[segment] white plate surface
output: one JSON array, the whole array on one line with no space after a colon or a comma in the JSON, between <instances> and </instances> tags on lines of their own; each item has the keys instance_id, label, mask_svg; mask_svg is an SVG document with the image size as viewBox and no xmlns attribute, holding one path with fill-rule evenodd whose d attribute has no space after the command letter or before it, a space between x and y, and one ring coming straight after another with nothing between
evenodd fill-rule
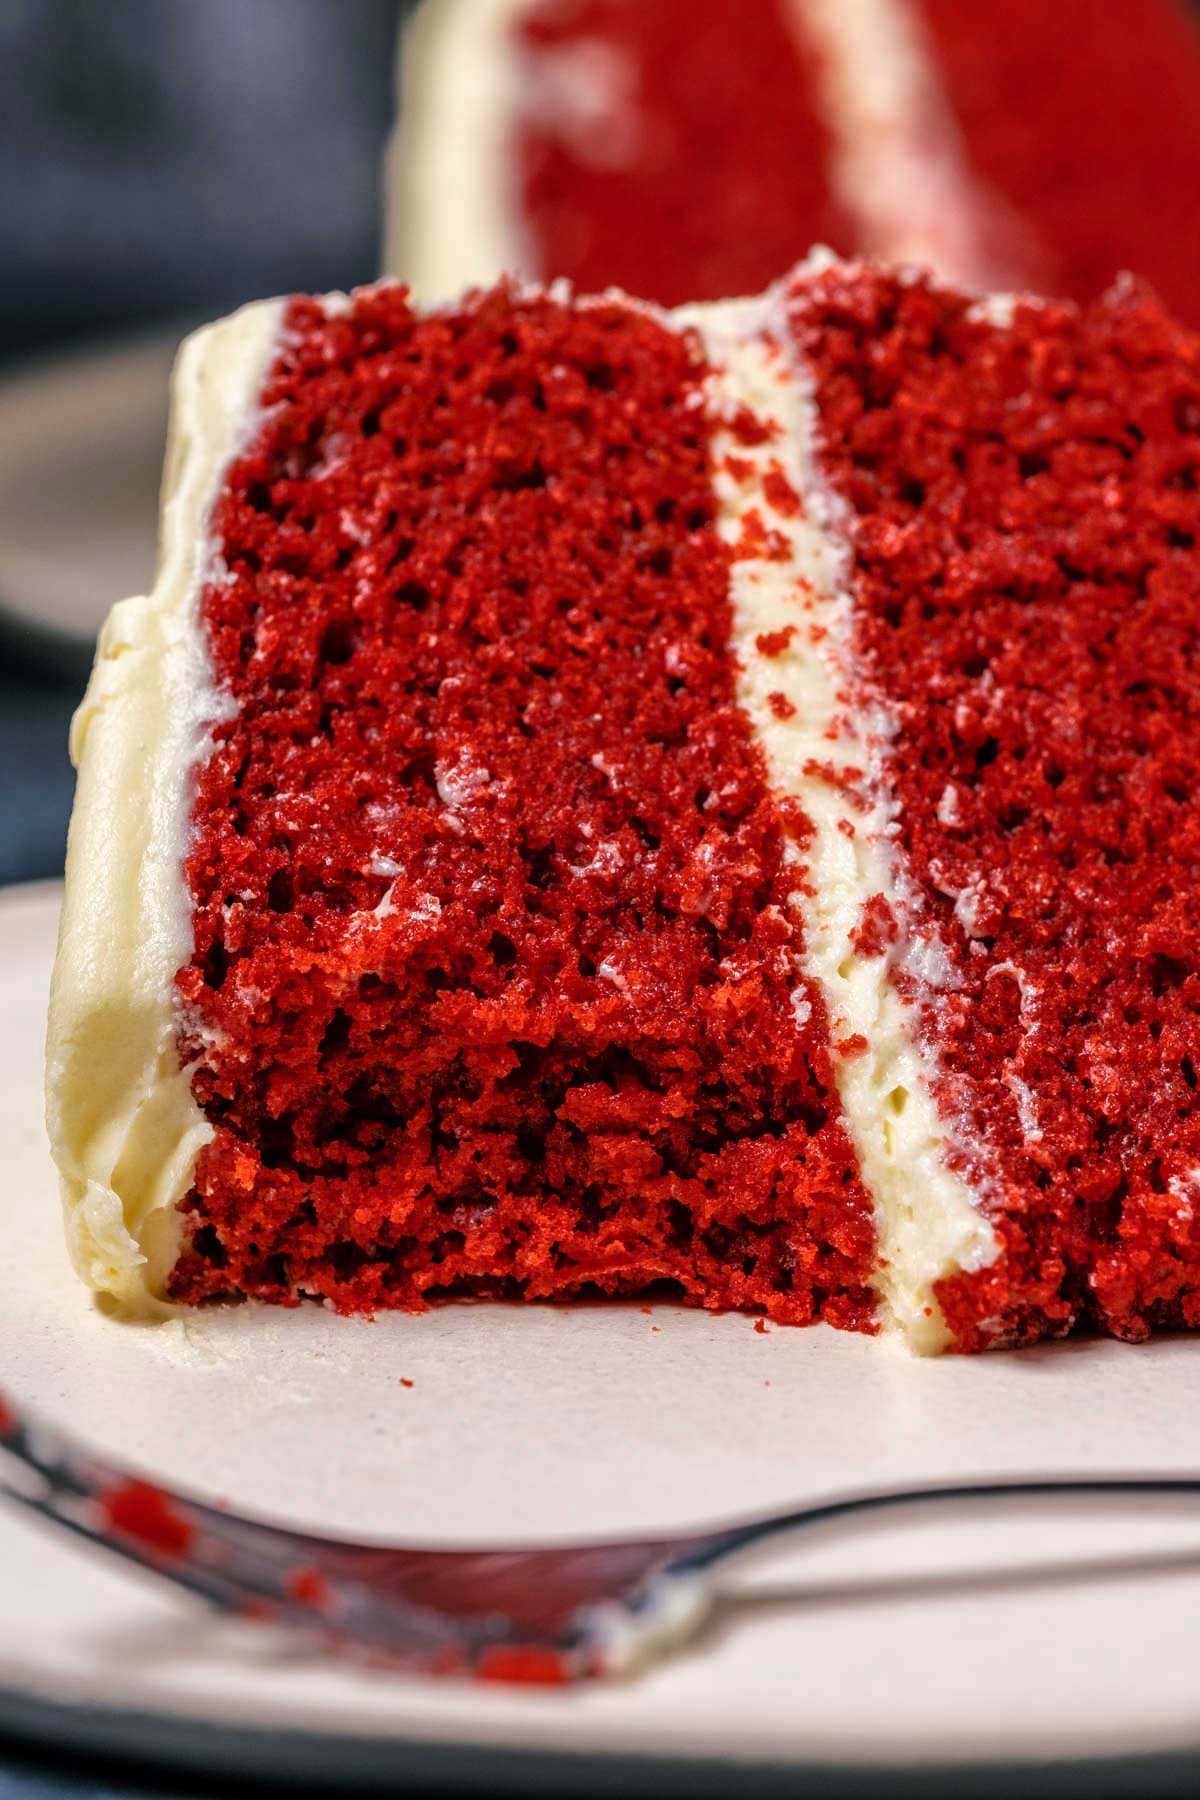
<instances>
[{"instance_id":1,"label":"white plate surface","mask_svg":"<svg viewBox=\"0 0 1200 1800\"><path fill-rule=\"evenodd\" d=\"M15 1394L167 1481L302 1525L443 1544L659 1530L763 1511L866 1482L1024 1471L1191 1471L1200 1461L1195 1395L1200 1343L1168 1339L1140 1349L1091 1342L981 1359L920 1363L879 1343L826 1330L757 1332L746 1318L708 1316L663 1304L564 1308L452 1307L422 1316L347 1322L317 1310L230 1309L151 1329L117 1325L94 1308L67 1267L41 1119L40 1054L58 891L11 890L0 906L0 1370ZM286 1650L254 1628L219 1626L140 1576L105 1566L26 1519L0 1514L0 1691L77 1705L350 1737L561 1751L863 1764L1116 1754L1200 1745L1200 1508L1172 1504L1092 1507L1058 1504L906 1519L802 1543L741 1574L720 1625L692 1651L632 1682L564 1694L472 1690L355 1671Z\"/></svg>"},{"instance_id":2,"label":"white plate surface","mask_svg":"<svg viewBox=\"0 0 1200 1800\"><path fill-rule=\"evenodd\" d=\"M72 351L5 375L0 390L0 610L26 624L70 638L91 639L116 600L145 590L153 576L157 525L157 501L165 436L169 375L180 332L155 332L98 350Z\"/></svg>"}]
</instances>

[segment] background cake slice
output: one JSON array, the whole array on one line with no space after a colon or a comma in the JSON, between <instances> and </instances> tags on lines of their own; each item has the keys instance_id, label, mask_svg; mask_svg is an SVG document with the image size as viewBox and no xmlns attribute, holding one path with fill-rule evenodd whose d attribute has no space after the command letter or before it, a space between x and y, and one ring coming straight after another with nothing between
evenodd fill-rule
<instances>
[{"instance_id":1,"label":"background cake slice","mask_svg":"<svg viewBox=\"0 0 1200 1800\"><path fill-rule=\"evenodd\" d=\"M75 734L80 780L49 1038L50 1125L80 1272L134 1310L239 1297L365 1310L457 1297L629 1294L665 1282L690 1302L903 1333L917 1349L1001 1347L1093 1323L1127 1338L1198 1321L1195 841L1200 394L1197 341L1130 284L1093 307L976 300L924 279L818 256L760 299L663 313L625 298L503 286L421 314L398 285L254 307L191 341L180 364L158 585L113 615Z\"/></svg>"},{"instance_id":2,"label":"background cake slice","mask_svg":"<svg viewBox=\"0 0 1200 1800\"><path fill-rule=\"evenodd\" d=\"M1200 196L1200 32L1181 0L1005 0L987 6L955 0L745 0L732 12L724 0L426 0L402 50L401 124L391 158L386 267L431 300L510 271L542 281L565 276L587 291L616 284L669 305L757 291L817 242L843 253L921 264L966 288L1035 291L1092 300L1126 267L1149 279L1181 317L1200 324L1200 243L1181 195Z\"/></svg>"}]
</instances>

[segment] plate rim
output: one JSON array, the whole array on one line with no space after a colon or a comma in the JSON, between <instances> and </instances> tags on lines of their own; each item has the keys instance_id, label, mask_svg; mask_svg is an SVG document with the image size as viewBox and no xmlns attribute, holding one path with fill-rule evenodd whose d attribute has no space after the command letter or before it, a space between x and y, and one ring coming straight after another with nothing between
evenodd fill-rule
<instances>
[{"instance_id":1,"label":"plate rim","mask_svg":"<svg viewBox=\"0 0 1200 1800\"><path fill-rule=\"evenodd\" d=\"M967 1794L1007 1799L1018 1786L1025 1800L1119 1799L1135 1791L1146 1800L1194 1793L1200 1774L1200 1739L1194 1745L1103 1756L893 1762L670 1755L653 1752L581 1750L354 1733L304 1731L224 1722L192 1712L76 1703L8 1686L0 1687L0 1733L40 1751L126 1759L149 1771L288 1782L308 1791L334 1781L343 1789L369 1793L450 1786L487 1794L643 1795L665 1800L728 1796L733 1781L753 1780L756 1800L795 1795L803 1789L826 1800L859 1800L886 1789L891 1800L958 1800Z\"/></svg>"}]
</instances>

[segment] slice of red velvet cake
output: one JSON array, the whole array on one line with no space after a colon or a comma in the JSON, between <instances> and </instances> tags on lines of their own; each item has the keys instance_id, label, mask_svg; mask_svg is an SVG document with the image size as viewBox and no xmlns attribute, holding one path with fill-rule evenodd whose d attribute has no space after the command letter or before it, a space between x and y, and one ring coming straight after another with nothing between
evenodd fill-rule
<instances>
[{"instance_id":1,"label":"slice of red velvet cake","mask_svg":"<svg viewBox=\"0 0 1200 1800\"><path fill-rule=\"evenodd\" d=\"M816 257L761 299L661 313L625 299L503 287L421 315L398 286L255 306L189 340L177 373L160 572L153 594L115 609L75 729L79 784L49 1033L50 1125L83 1278L135 1311L242 1296L360 1311L449 1297L629 1294L665 1282L690 1302L903 1333L918 1349L1012 1345L1091 1324L1127 1338L1200 1321L1197 714L1200 704L1200 344L1131 284L1091 307L974 300L920 278Z\"/></svg>"},{"instance_id":2,"label":"slice of red velvet cake","mask_svg":"<svg viewBox=\"0 0 1200 1800\"><path fill-rule=\"evenodd\" d=\"M1200 325L1200 237L1191 224L1200 205L1200 30L1183 0L738 0L441 0L428 0L403 49L401 125L393 155L386 267L433 301L509 271L542 281L562 276L593 292L614 283L665 304L755 292L818 242L845 253L924 265L966 288L1031 290L1093 300L1123 268L1136 269L1186 321Z\"/></svg>"}]
</instances>

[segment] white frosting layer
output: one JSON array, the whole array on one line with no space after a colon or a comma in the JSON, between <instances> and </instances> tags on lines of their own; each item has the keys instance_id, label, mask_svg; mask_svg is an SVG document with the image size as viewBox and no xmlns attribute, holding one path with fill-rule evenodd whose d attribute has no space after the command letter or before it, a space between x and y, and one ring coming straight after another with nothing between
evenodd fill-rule
<instances>
[{"instance_id":1,"label":"white frosting layer","mask_svg":"<svg viewBox=\"0 0 1200 1800\"><path fill-rule=\"evenodd\" d=\"M264 301L196 334L184 344L176 364L162 496L159 565L152 593L116 605L101 633L93 675L73 723L71 749L79 774L67 856L65 897L51 997L47 1045L48 1128L62 1183L70 1249L83 1280L133 1314L161 1311L163 1283L177 1253L181 1231L176 1203L187 1192L198 1150L210 1135L177 1057L174 977L194 948L184 869L193 770L226 704L214 688L196 617L199 590L212 571L207 522L222 476L255 423L257 398L278 338L282 305Z\"/></svg>"},{"instance_id":2,"label":"white frosting layer","mask_svg":"<svg viewBox=\"0 0 1200 1800\"><path fill-rule=\"evenodd\" d=\"M398 66L399 118L387 155L383 270L409 284L417 300L429 304L447 301L470 287L494 282L502 274L535 275L533 256L523 237L509 140L519 105L518 74L509 36L510 24L526 0L436 0L421 7L401 39Z\"/></svg>"},{"instance_id":3,"label":"white frosting layer","mask_svg":"<svg viewBox=\"0 0 1200 1800\"><path fill-rule=\"evenodd\" d=\"M949 1337L933 1291L936 1281L959 1270L975 1270L994 1260L999 1246L967 1183L947 1165L948 1128L935 1103L933 1058L921 1045L914 1008L901 999L890 977L891 951L866 956L854 943L868 903L880 896L900 923L906 968L920 993L933 991L951 965L933 938L915 934L896 863L883 762L890 724L880 708L866 714L848 698L852 608L847 544L836 523L837 505L820 480L813 455L817 416L810 383L782 349L789 339L780 300L770 297L676 314L700 328L712 366L711 405L718 418L743 406L778 432L761 445L745 445L735 432L717 428L712 446L721 536L736 547L753 511L782 539L787 558L738 554L732 565L734 648L740 664L738 692L776 789L797 799L815 830L812 844L792 856L803 879L793 896L805 930L804 972L819 984L829 1017L838 1087L846 1122L874 1208L880 1257L876 1280L883 1323L924 1353L942 1349ZM771 509L761 483L774 464L803 504L796 514ZM756 639L792 629L790 641L776 657L759 652ZM837 775L861 770L857 806ZM853 1038L865 1039L866 1050L842 1058L835 1047ZM770 699L781 694L796 710L782 719ZM735 457L737 476L722 464Z\"/></svg>"}]
</instances>

